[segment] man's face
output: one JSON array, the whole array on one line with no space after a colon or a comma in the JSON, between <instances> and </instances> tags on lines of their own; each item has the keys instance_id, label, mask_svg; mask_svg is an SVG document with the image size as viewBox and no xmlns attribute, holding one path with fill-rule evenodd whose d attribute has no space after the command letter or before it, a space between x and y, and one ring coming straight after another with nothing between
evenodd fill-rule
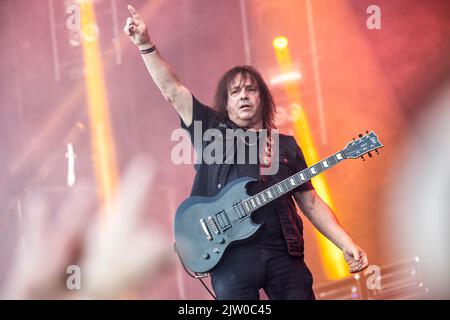
<instances>
[{"instance_id":1,"label":"man's face","mask_svg":"<svg viewBox=\"0 0 450 320\"><path fill-rule=\"evenodd\" d=\"M240 127L245 127L258 129L262 128L262 109L260 101L260 93L257 84L252 80L250 76L242 78L242 74L238 74L232 82L228 92L227 112L230 120Z\"/></svg>"}]
</instances>

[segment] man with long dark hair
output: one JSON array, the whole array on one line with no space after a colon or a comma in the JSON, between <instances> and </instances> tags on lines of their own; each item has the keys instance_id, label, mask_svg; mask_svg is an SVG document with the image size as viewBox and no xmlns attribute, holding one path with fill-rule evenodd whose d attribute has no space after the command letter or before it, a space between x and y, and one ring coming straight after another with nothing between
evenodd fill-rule
<instances>
[{"instance_id":1,"label":"man with long dark hair","mask_svg":"<svg viewBox=\"0 0 450 320\"><path fill-rule=\"evenodd\" d=\"M256 192L306 168L306 164L302 153L293 136L278 135L278 147L279 157L273 157L271 146L271 131L275 129L274 119L275 105L267 85L257 70L250 66L238 66L226 72L219 81L215 96L214 109L201 104L180 81L170 67L161 56L149 37L146 26L138 12L133 7L127 6L132 16L127 19L124 31L139 48L149 73L165 98L177 111L181 119L181 126L189 132L193 140L196 131L194 126L199 125L202 133L209 129L217 129L223 131L231 130L243 133L234 136L238 142L242 140L245 150L244 161L234 158L230 161L213 163L200 162L197 168L191 195L212 196L217 194L230 182L240 177L248 176L258 181L250 192ZM218 299L259 299L259 289L263 288L270 299L314 299L311 273L304 262L303 247L303 226L295 206L295 200L302 211L318 230L342 250L351 272L362 271L368 264L366 254L352 239L339 223L332 211L315 192L311 182L302 184L287 194L258 209L252 216L252 220L257 223L263 223L263 228L253 237L228 248L222 260L211 272L211 281ZM261 144L259 139L251 140L251 134L257 135L265 130L269 133L268 143ZM276 173L269 175L261 175L262 169L273 164L272 161L278 161ZM247 157L256 151L257 155L262 155L255 163ZM200 153L208 146L208 142L202 142Z\"/></svg>"}]
</instances>

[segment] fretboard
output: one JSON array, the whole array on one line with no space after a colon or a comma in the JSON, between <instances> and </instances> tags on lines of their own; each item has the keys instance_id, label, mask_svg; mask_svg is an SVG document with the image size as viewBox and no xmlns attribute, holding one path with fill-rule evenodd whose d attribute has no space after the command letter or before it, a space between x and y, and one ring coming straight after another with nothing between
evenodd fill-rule
<instances>
[{"instance_id":1,"label":"fretboard","mask_svg":"<svg viewBox=\"0 0 450 320\"><path fill-rule=\"evenodd\" d=\"M268 203L280 197L296 188L314 177L345 159L342 150L321 161L281 181L274 185L243 201L241 204L247 214L249 214Z\"/></svg>"}]
</instances>

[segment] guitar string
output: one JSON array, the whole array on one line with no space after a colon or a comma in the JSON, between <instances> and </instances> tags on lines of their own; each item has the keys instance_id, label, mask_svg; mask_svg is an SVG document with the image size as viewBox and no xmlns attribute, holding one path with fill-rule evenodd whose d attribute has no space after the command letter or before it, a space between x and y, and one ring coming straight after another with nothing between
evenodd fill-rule
<instances>
[{"instance_id":1,"label":"guitar string","mask_svg":"<svg viewBox=\"0 0 450 320\"><path fill-rule=\"evenodd\" d=\"M285 183L292 188L289 189L280 194L274 199L263 204L264 205L268 203L285 194L301 185L307 181L311 180L314 177L330 168L338 163L343 160L337 159L336 154L343 151L339 151L324 160L329 159L333 157L335 158L336 162L327 168L322 165L323 160L311 166L290 176L286 178L272 186L260 192L253 196L248 196L250 197L242 201L238 205L244 206L244 203L250 201L250 199L255 198L270 189L276 190L275 186ZM312 175L308 179L297 185L293 186L286 182L294 176L300 174L298 173L303 173L307 176ZM320 172L315 174L311 173L306 174L307 170L310 172L311 167L321 166ZM240 219L234 212L234 207L224 210L225 213L232 213L233 217L238 219L233 220L235 221ZM263 206L259 206L247 214L248 217L254 211L258 209ZM246 211L245 209L244 207L244 211ZM295 177L294 180L295 182ZM250 206L251 209L251 205Z\"/></svg>"},{"instance_id":2,"label":"guitar string","mask_svg":"<svg viewBox=\"0 0 450 320\"><path fill-rule=\"evenodd\" d=\"M250 214L264 205L270 202L296 188L301 185L307 181L311 180L312 178L329 169L344 159L339 160L336 155L344 151L341 150L330 156L324 160L332 159L337 161L328 167L322 166L322 160L315 164L286 178L272 186L260 192L253 196L250 196L246 199L237 204L241 206L242 208L247 214L246 217L250 216ZM283 184L286 183L289 187L287 191L283 191L277 196L273 199L267 202L263 200L263 205L259 205L254 209L247 213L244 205L246 203L267 191L270 189L276 190L275 186ZM300 173L304 173L307 177L311 175L311 177L297 185L293 186L286 182L290 179L297 180L292 177L297 175ZM239 220L239 216L235 212L235 208L233 207L228 209L224 209L224 213L229 214L232 218L234 217L236 219L229 222ZM311 172L311 168L319 165L321 169L315 174ZM312 174L306 174L307 170ZM250 204L247 205L251 208L253 207ZM241 140L248 145L244 140ZM226 217L228 218L228 214Z\"/></svg>"}]
</instances>

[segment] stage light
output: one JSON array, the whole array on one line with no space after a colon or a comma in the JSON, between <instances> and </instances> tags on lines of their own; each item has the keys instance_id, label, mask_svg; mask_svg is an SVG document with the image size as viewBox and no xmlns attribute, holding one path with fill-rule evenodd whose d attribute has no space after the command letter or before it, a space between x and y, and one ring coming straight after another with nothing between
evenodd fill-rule
<instances>
[{"instance_id":1,"label":"stage light","mask_svg":"<svg viewBox=\"0 0 450 320\"><path fill-rule=\"evenodd\" d=\"M284 36L279 36L275 38L272 43L275 49L281 50L286 48L288 44L288 39Z\"/></svg>"},{"instance_id":2,"label":"stage light","mask_svg":"<svg viewBox=\"0 0 450 320\"><path fill-rule=\"evenodd\" d=\"M280 75L275 81L283 84L286 97L289 105L302 105L301 93L298 84L293 81L301 78L301 73L296 70L293 65L288 44L287 37L281 36L275 38L272 43L274 48L274 52L278 63ZM333 243L316 230L315 233L317 237L320 256L327 279L341 279L349 275L347 264L340 249L336 247ZM312 135L308 118L303 107L291 110L293 120L292 127L295 136L304 154L307 164L317 163L319 160L318 153ZM333 203L329 189L328 183L323 175L312 178L312 183L316 191L323 200L334 210Z\"/></svg>"},{"instance_id":3,"label":"stage light","mask_svg":"<svg viewBox=\"0 0 450 320\"><path fill-rule=\"evenodd\" d=\"M81 37L81 42L83 50L87 104L90 124L91 142L94 165L94 172L96 177L98 188L100 201L105 210L101 211L106 219L112 212L112 199L116 188L118 177L118 172L116 160L115 144L110 117L109 104L105 79L103 69L102 59L95 14L94 3L85 1L80 3L81 25L81 34L86 35Z\"/></svg>"}]
</instances>

